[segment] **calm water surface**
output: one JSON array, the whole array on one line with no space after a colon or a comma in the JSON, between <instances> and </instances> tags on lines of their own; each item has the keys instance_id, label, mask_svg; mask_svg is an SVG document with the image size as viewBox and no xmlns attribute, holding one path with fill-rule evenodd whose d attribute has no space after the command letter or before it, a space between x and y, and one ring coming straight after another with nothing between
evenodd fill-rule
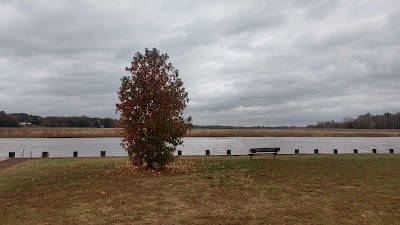
<instances>
[{"instance_id":1,"label":"calm water surface","mask_svg":"<svg viewBox=\"0 0 400 225\"><path fill-rule=\"evenodd\" d=\"M375 138L331 137L232 137L228 138L183 138L185 144L178 146L178 150L182 150L182 155L204 155L206 149L211 151L211 155L225 155L228 149L232 151L232 154L243 155L248 153L249 148L262 147L281 147L279 154L293 154L295 149L299 149L300 154L313 154L315 149L319 149L319 153L324 154L332 154L334 149L338 149L338 153L353 153L353 149L358 149L358 153L371 153L373 148L377 149L377 153L389 153L389 149L394 149L394 153L400 153L400 138L396 137L379 137ZM0 138L0 158L8 158L8 152L15 152L17 158L21 158L21 149L24 149L24 158L30 157L30 149L32 149L32 157L41 157L41 153L45 151L49 152L49 157L72 157L74 151L78 151L79 157L93 157L100 156L100 151L106 151L106 156L127 156L127 154L120 145L121 138L19 138L12 139L4 138Z\"/></svg>"}]
</instances>

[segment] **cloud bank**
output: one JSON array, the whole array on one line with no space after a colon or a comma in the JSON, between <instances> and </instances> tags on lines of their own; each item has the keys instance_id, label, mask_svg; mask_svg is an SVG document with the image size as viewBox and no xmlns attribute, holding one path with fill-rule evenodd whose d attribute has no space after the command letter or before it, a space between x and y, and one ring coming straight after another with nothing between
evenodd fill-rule
<instances>
[{"instance_id":1,"label":"cloud bank","mask_svg":"<svg viewBox=\"0 0 400 225\"><path fill-rule=\"evenodd\" d=\"M121 77L128 74L124 70L136 52L155 47L170 56L170 61L179 71L191 99L185 114L192 116L196 125L239 125L250 126L305 125L331 119L339 120L368 112L375 114L400 112L400 6L397 1L174 1L111 1L107 2L89 1L17 1L2 1L0 11L0 109L8 113L21 112L40 115L77 116L82 115L117 118L115 107Z\"/></svg>"}]
</instances>

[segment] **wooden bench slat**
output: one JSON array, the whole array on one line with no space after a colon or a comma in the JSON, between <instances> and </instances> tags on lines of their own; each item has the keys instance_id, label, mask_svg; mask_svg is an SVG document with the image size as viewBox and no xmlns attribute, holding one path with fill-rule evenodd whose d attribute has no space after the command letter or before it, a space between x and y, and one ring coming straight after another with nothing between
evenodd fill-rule
<instances>
[{"instance_id":1,"label":"wooden bench slat","mask_svg":"<svg viewBox=\"0 0 400 225\"><path fill-rule=\"evenodd\" d=\"M273 148L271 147L267 148L250 148L249 151L251 154L262 153L276 153L280 151L280 148L274 147Z\"/></svg>"}]
</instances>

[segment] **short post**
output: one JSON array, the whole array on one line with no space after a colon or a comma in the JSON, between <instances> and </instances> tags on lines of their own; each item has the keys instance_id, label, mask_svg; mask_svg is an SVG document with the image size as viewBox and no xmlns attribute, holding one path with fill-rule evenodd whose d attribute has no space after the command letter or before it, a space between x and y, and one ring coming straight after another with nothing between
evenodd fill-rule
<instances>
[{"instance_id":1,"label":"short post","mask_svg":"<svg viewBox=\"0 0 400 225\"><path fill-rule=\"evenodd\" d=\"M337 149L333 149L334 153L334 154L338 154L338 150Z\"/></svg>"},{"instance_id":2,"label":"short post","mask_svg":"<svg viewBox=\"0 0 400 225\"><path fill-rule=\"evenodd\" d=\"M178 156L181 156L182 154L182 150L178 150Z\"/></svg>"},{"instance_id":3,"label":"short post","mask_svg":"<svg viewBox=\"0 0 400 225\"><path fill-rule=\"evenodd\" d=\"M24 158L24 149L22 149L21 152L21 158Z\"/></svg>"},{"instance_id":4,"label":"short post","mask_svg":"<svg viewBox=\"0 0 400 225\"><path fill-rule=\"evenodd\" d=\"M9 152L9 158L15 158L15 152Z\"/></svg>"},{"instance_id":5,"label":"short post","mask_svg":"<svg viewBox=\"0 0 400 225\"><path fill-rule=\"evenodd\" d=\"M32 149L30 149L30 158L32 158Z\"/></svg>"},{"instance_id":6,"label":"short post","mask_svg":"<svg viewBox=\"0 0 400 225\"><path fill-rule=\"evenodd\" d=\"M106 151L101 151L101 157L105 157L106 155Z\"/></svg>"},{"instance_id":7,"label":"short post","mask_svg":"<svg viewBox=\"0 0 400 225\"><path fill-rule=\"evenodd\" d=\"M207 157L208 156L210 155L210 150L206 150L205 152Z\"/></svg>"},{"instance_id":8,"label":"short post","mask_svg":"<svg viewBox=\"0 0 400 225\"><path fill-rule=\"evenodd\" d=\"M78 157L78 151L74 151L73 153L73 157Z\"/></svg>"},{"instance_id":9,"label":"short post","mask_svg":"<svg viewBox=\"0 0 400 225\"><path fill-rule=\"evenodd\" d=\"M295 154L299 154L299 149L295 149Z\"/></svg>"},{"instance_id":10,"label":"short post","mask_svg":"<svg viewBox=\"0 0 400 225\"><path fill-rule=\"evenodd\" d=\"M354 150L354 154L358 154L358 149L354 149L353 152Z\"/></svg>"},{"instance_id":11,"label":"short post","mask_svg":"<svg viewBox=\"0 0 400 225\"><path fill-rule=\"evenodd\" d=\"M314 149L314 154L318 154L318 149Z\"/></svg>"},{"instance_id":12,"label":"short post","mask_svg":"<svg viewBox=\"0 0 400 225\"><path fill-rule=\"evenodd\" d=\"M231 150L227 150L227 155L231 155Z\"/></svg>"},{"instance_id":13,"label":"short post","mask_svg":"<svg viewBox=\"0 0 400 225\"><path fill-rule=\"evenodd\" d=\"M49 157L49 153L47 152L42 152L42 158L48 158Z\"/></svg>"},{"instance_id":14,"label":"short post","mask_svg":"<svg viewBox=\"0 0 400 225\"><path fill-rule=\"evenodd\" d=\"M389 149L390 154L393 154L394 153L394 149Z\"/></svg>"},{"instance_id":15,"label":"short post","mask_svg":"<svg viewBox=\"0 0 400 225\"><path fill-rule=\"evenodd\" d=\"M377 153L377 149L372 149L372 153L376 154Z\"/></svg>"}]
</instances>

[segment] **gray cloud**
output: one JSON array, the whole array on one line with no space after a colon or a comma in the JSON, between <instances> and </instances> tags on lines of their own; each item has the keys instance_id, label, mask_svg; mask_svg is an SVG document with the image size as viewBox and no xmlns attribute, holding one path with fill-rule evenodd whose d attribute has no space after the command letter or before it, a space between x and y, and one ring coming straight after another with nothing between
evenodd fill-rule
<instances>
[{"instance_id":1,"label":"gray cloud","mask_svg":"<svg viewBox=\"0 0 400 225\"><path fill-rule=\"evenodd\" d=\"M396 1L278 1L153 1L149 2L120 0L100 3L93 1L10 1L2 1L0 9L0 109L9 112L23 112L42 115L82 115L108 117L116 117L115 106L120 81L135 52L154 47L170 55L170 60L179 71L191 98L186 114L192 115L196 124L243 125L303 125L312 124L319 120L340 120L345 117L352 117L369 112L373 114L400 111L400 78L399 74L400 44L400 8Z\"/></svg>"}]
</instances>

